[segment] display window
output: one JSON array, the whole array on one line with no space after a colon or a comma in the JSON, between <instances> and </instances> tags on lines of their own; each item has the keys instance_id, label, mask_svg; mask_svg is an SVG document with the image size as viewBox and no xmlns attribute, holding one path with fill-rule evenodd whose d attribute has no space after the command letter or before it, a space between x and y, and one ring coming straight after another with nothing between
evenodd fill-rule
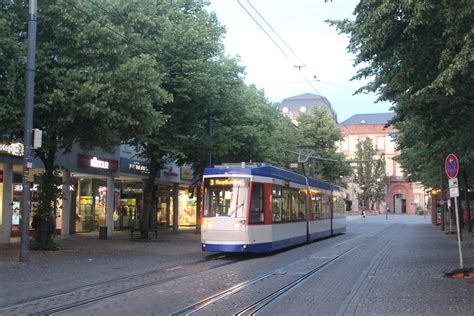
<instances>
[{"instance_id":1,"label":"display window","mask_svg":"<svg viewBox=\"0 0 474 316\"><path fill-rule=\"evenodd\" d=\"M103 180L101 181L93 179L82 179L78 181L78 188L76 214L75 220L76 224L76 232L86 232L96 230L101 226L106 226L106 211L107 189Z\"/></svg>"},{"instance_id":2,"label":"display window","mask_svg":"<svg viewBox=\"0 0 474 316\"><path fill-rule=\"evenodd\" d=\"M196 199L193 193L191 196L188 189L180 189L178 195L178 226L192 226L196 225ZM173 194L171 187L163 186L158 189L157 218L158 225L164 226L168 223L171 227L173 224L173 208L174 203ZM167 215L169 214L168 222L167 220Z\"/></svg>"},{"instance_id":3,"label":"display window","mask_svg":"<svg viewBox=\"0 0 474 316\"><path fill-rule=\"evenodd\" d=\"M190 198L188 190L179 190L179 205L178 209L179 211L178 224L181 226L191 226L196 225L196 201L195 197Z\"/></svg>"}]
</instances>

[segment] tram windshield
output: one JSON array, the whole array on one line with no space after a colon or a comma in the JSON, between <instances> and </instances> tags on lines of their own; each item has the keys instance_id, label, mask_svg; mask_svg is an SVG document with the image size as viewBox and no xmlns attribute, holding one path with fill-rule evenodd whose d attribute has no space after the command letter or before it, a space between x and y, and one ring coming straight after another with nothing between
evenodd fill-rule
<instances>
[{"instance_id":1,"label":"tram windshield","mask_svg":"<svg viewBox=\"0 0 474 316\"><path fill-rule=\"evenodd\" d=\"M208 178L204 180L205 189L204 198L204 211L203 213L204 217L226 216L240 218L245 218L248 199L249 183L249 178Z\"/></svg>"}]
</instances>

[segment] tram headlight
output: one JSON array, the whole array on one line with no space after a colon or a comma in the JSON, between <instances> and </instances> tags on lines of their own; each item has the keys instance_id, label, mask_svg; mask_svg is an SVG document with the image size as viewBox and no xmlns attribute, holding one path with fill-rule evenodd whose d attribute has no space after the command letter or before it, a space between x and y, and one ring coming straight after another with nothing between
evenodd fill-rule
<instances>
[{"instance_id":1,"label":"tram headlight","mask_svg":"<svg viewBox=\"0 0 474 316\"><path fill-rule=\"evenodd\" d=\"M212 226L211 222L210 224L209 221L206 219L205 218L202 222L202 225L200 226L207 228L205 227L210 228L212 227Z\"/></svg>"},{"instance_id":2,"label":"tram headlight","mask_svg":"<svg viewBox=\"0 0 474 316\"><path fill-rule=\"evenodd\" d=\"M243 229L245 226L245 220L241 220L241 221L235 223L234 226L235 229Z\"/></svg>"}]
</instances>

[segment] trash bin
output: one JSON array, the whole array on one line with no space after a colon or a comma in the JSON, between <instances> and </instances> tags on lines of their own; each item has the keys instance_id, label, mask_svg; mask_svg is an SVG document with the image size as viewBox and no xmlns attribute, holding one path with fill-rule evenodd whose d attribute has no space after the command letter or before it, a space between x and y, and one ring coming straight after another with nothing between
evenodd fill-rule
<instances>
[{"instance_id":1,"label":"trash bin","mask_svg":"<svg viewBox=\"0 0 474 316\"><path fill-rule=\"evenodd\" d=\"M100 227L99 228L99 239L101 239L106 240L107 238L107 226L102 226Z\"/></svg>"}]
</instances>

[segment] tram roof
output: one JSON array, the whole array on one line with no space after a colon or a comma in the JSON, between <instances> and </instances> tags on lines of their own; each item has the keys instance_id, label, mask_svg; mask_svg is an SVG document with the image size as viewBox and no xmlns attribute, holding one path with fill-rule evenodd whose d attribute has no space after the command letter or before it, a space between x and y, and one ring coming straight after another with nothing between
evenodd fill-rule
<instances>
[{"instance_id":1,"label":"tram roof","mask_svg":"<svg viewBox=\"0 0 474 316\"><path fill-rule=\"evenodd\" d=\"M228 167L224 165L213 168L205 168L204 173L205 176L214 175L221 175L225 174L236 175L250 175L267 177L278 178L276 179L286 180L306 185L305 177L302 175L288 170L270 165L263 165L240 167ZM320 180L308 177L308 181L309 185L315 187L327 190L341 191L340 187Z\"/></svg>"}]
</instances>

